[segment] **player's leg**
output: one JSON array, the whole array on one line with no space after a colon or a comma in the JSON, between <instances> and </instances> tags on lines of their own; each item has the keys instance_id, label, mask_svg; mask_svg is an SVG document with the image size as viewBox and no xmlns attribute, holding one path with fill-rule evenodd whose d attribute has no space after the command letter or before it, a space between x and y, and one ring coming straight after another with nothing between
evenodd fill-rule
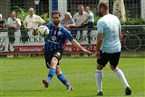
<instances>
[{"instance_id":1,"label":"player's leg","mask_svg":"<svg viewBox=\"0 0 145 97\"><path fill-rule=\"evenodd\" d=\"M124 85L125 87L126 93L124 94L128 95L131 95L131 92L130 87L126 79L124 74L121 69L119 69L117 65L118 65L120 57L120 52L112 54L112 56L110 58L110 68L114 71L116 75L121 81Z\"/></svg>"},{"instance_id":2,"label":"player's leg","mask_svg":"<svg viewBox=\"0 0 145 97\"><path fill-rule=\"evenodd\" d=\"M102 91L102 87L103 73L103 66L99 64L97 64L96 75L95 74L96 78L96 82L98 91L97 95L99 96L103 95Z\"/></svg>"},{"instance_id":3,"label":"player's leg","mask_svg":"<svg viewBox=\"0 0 145 97\"><path fill-rule=\"evenodd\" d=\"M42 83L46 86L44 87L48 88L48 85L56 72L56 66L58 62L58 59L54 56L53 55L54 52L52 51L47 51L44 53L46 65L49 70L48 71L48 75L46 79L47 80L42 80Z\"/></svg>"},{"instance_id":4,"label":"player's leg","mask_svg":"<svg viewBox=\"0 0 145 97\"><path fill-rule=\"evenodd\" d=\"M48 75L46 80L42 80L42 83L46 86L44 87L48 88L48 84L49 85L51 80L56 72L56 68L58 61L56 57L52 57L50 64L50 66L48 62L47 65L49 65L49 67L47 66L49 68L50 68L48 72Z\"/></svg>"},{"instance_id":5,"label":"player's leg","mask_svg":"<svg viewBox=\"0 0 145 97\"><path fill-rule=\"evenodd\" d=\"M53 76L56 72L56 68L58 61L59 60L55 57L52 57L50 64L50 69L49 69L47 81L50 82Z\"/></svg>"},{"instance_id":6,"label":"player's leg","mask_svg":"<svg viewBox=\"0 0 145 97\"><path fill-rule=\"evenodd\" d=\"M100 57L101 58L97 59L97 64L96 73L95 77L96 75L96 82L98 91L97 95L100 96L102 96L103 95L102 88L103 74L103 69L107 63L108 61L108 54L104 53L103 54L101 50L100 53Z\"/></svg>"},{"instance_id":7,"label":"player's leg","mask_svg":"<svg viewBox=\"0 0 145 97\"><path fill-rule=\"evenodd\" d=\"M67 81L65 76L62 72L60 67L57 65L56 68L56 74L58 79L66 86L68 91L73 90L73 89L70 85L68 81Z\"/></svg>"},{"instance_id":8,"label":"player's leg","mask_svg":"<svg viewBox=\"0 0 145 97\"><path fill-rule=\"evenodd\" d=\"M50 68L48 72L48 75L47 80L43 80L43 85L44 83L45 87L48 87L47 83L48 85L56 72L56 66L59 65L59 60L61 59L62 55L62 51L60 50L55 50L57 51L54 51L50 52L52 51L46 52L45 53L46 66L49 68Z\"/></svg>"}]
</instances>

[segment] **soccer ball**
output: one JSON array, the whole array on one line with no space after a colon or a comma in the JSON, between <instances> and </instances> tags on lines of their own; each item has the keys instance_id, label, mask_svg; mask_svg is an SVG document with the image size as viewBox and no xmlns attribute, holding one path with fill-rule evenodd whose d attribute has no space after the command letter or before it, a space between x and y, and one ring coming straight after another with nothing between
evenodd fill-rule
<instances>
[{"instance_id":1,"label":"soccer ball","mask_svg":"<svg viewBox=\"0 0 145 97\"><path fill-rule=\"evenodd\" d=\"M46 25L43 25L39 26L37 30L38 30L38 35L43 36L45 36L49 34L49 30L48 27L44 26Z\"/></svg>"}]
</instances>

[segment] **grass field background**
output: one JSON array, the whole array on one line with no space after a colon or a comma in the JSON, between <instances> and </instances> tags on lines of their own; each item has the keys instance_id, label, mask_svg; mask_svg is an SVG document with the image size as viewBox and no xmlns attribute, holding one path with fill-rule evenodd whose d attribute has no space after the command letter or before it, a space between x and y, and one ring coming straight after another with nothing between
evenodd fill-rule
<instances>
[{"instance_id":1,"label":"grass field background","mask_svg":"<svg viewBox=\"0 0 145 97\"><path fill-rule=\"evenodd\" d=\"M96 58L88 58L90 57L80 58L82 57L75 58L69 57L71 58L64 58L60 61L60 65L63 72L66 75L67 79L71 84L74 88L74 91L66 91L66 87L60 82L59 81L56 76L54 76L48 89L44 88L43 84L41 83L42 79L45 79L47 75L48 70L45 66L45 63L43 57L19 57L17 58L1 58L0 61L0 97L96 97L97 89L95 79ZM119 67L122 69L132 89L132 96L129 97L144 97L145 89L145 59L143 58L121 58ZM104 69L103 89L104 97L124 97L124 87L123 85L112 71L110 69L108 64Z\"/></svg>"}]
</instances>

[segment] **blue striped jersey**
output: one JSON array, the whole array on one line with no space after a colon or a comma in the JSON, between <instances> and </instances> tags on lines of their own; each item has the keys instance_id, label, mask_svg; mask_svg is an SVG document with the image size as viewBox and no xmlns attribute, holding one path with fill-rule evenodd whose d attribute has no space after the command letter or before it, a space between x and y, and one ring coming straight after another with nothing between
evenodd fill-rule
<instances>
[{"instance_id":1,"label":"blue striped jersey","mask_svg":"<svg viewBox=\"0 0 145 97\"><path fill-rule=\"evenodd\" d=\"M49 35L45 36L45 38L44 51L51 51L59 49L63 49L64 46L67 39L71 42L72 42L73 38L72 36L65 27L61 25L61 26L56 28L54 25L54 24L51 23L49 24L44 25L47 26L49 30L50 30Z\"/></svg>"}]
</instances>

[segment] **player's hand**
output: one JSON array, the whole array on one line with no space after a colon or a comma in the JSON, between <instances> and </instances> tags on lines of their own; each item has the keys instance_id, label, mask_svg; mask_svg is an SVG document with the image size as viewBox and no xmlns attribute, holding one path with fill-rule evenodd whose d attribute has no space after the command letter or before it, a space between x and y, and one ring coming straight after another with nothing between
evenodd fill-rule
<instances>
[{"instance_id":1,"label":"player's hand","mask_svg":"<svg viewBox=\"0 0 145 97\"><path fill-rule=\"evenodd\" d=\"M83 50L86 54L91 55L92 54L89 50L85 49Z\"/></svg>"},{"instance_id":2,"label":"player's hand","mask_svg":"<svg viewBox=\"0 0 145 97\"><path fill-rule=\"evenodd\" d=\"M33 32L31 33L35 36L36 35L38 35L38 30L37 32L38 29L37 28L33 28Z\"/></svg>"},{"instance_id":3,"label":"player's hand","mask_svg":"<svg viewBox=\"0 0 145 97\"><path fill-rule=\"evenodd\" d=\"M96 51L96 56L99 60L100 56L100 51Z\"/></svg>"}]
</instances>

